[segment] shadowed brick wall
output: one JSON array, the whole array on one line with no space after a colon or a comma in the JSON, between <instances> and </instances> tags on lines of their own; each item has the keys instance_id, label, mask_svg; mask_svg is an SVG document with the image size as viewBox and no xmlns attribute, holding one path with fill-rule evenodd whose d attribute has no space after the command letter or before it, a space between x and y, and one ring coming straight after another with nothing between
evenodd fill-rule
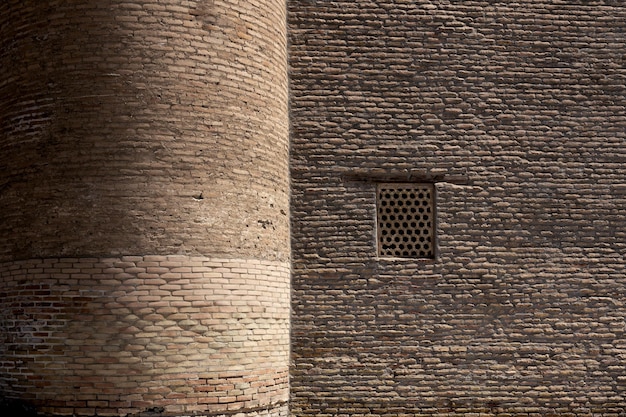
<instances>
[{"instance_id":1,"label":"shadowed brick wall","mask_svg":"<svg viewBox=\"0 0 626 417\"><path fill-rule=\"evenodd\" d=\"M229 1L104 1L8 0L0 3L0 357L0 397L29 401L42 412L58 415L126 415L158 410L163 415L222 414L277 416L287 414L289 338L289 209L286 26L285 3L279 0Z\"/></svg>"},{"instance_id":2,"label":"shadowed brick wall","mask_svg":"<svg viewBox=\"0 0 626 417\"><path fill-rule=\"evenodd\" d=\"M293 308L292 337L292 412L297 416L462 415L623 415L626 411L626 297L626 61L626 7L619 1L429 1L357 0L328 2L296 0L289 2L290 63L291 67ZM377 257L376 232L376 184L380 182L435 183L437 256L423 260Z\"/></svg>"}]
</instances>

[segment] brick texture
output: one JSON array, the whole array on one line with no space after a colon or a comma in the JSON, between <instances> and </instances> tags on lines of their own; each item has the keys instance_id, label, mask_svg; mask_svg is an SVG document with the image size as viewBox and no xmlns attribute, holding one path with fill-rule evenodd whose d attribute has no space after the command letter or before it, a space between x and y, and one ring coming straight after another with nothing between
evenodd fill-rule
<instances>
[{"instance_id":1,"label":"brick texture","mask_svg":"<svg viewBox=\"0 0 626 417\"><path fill-rule=\"evenodd\" d=\"M4 0L0 7L0 395L35 403L41 412L59 415L142 415L282 417L289 413L289 273L292 269L291 408L296 416L618 416L626 414L626 262L626 34L626 6L618 0L525 0L509 2L478 0L289 0L264 0L146 1L106 0ZM376 256L376 184L390 182L435 184L435 259L397 259ZM290 120L288 124L287 54L290 60ZM291 209L289 203L288 151L291 145ZM290 211L293 259L290 265Z\"/></svg>"},{"instance_id":2,"label":"brick texture","mask_svg":"<svg viewBox=\"0 0 626 417\"><path fill-rule=\"evenodd\" d=\"M626 7L619 1L429 1L359 0L323 2L296 0L288 2L291 76L293 305L292 342L292 412L299 416L396 416L400 415L477 416L614 416L626 414L626 306L626 185ZM376 257L376 186L377 182L435 182L436 194L436 259L424 261Z\"/></svg>"},{"instance_id":3,"label":"brick texture","mask_svg":"<svg viewBox=\"0 0 626 417\"><path fill-rule=\"evenodd\" d=\"M281 262L157 255L114 258L68 258L40 259L0 264L0 392L7 396L28 400L42 412L60 415L125 415L162 407L164 415L178 415L281 408L288 398L289 318L289 265Z\"/></svg>"}]
</instances>

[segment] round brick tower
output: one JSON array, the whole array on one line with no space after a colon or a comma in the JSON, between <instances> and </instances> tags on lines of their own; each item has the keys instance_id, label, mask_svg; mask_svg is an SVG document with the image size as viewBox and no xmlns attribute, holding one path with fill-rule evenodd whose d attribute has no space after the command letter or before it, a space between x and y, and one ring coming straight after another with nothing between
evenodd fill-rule
<instances>
[{"instance_id":1,"label":"round brick tower","mask_svg":"<svg viewBox=\"0 0 626 417\"><path fill-rule=\"evenodd\" d=\"M285 5L283 0L234 1L122 0L4 0L0 10L0 397L32 403L42 413L57 415L123 415L127 414L281 416L288 414L289 301L288 132Z\"/></svg>"}]
</instances>

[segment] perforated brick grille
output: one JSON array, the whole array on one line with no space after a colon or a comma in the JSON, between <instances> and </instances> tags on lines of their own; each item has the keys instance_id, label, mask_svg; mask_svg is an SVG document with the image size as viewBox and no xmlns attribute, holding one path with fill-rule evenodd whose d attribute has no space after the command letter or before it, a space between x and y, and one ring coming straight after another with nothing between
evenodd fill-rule
<instances>
[{"instance_id":1,"label":"perforated brick grille","mask_svg":"<svg viewBox=\"0 0 626 417\"><path fill-rule=\"evenodd\" d=\"M379 184L377 197L378 225L378 244L379 256L411 258L434 258L434 188L432 184Z\"/></svg>"}]
</instances>

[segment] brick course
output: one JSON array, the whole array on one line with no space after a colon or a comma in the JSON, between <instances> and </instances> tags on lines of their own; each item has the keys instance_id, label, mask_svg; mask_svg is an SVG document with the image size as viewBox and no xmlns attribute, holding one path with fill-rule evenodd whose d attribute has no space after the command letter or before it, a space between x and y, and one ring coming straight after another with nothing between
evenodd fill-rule
<instances>
[{"instance_id":1,"label":"brick course","mask_svg":"<svg viewBox=\"0 0 626 417\"><path fill-rule=\"evenodd\" d=\"M54 414L101 415L125 415L160 406L166 415L275 408L288 400L289 316L289 265L284 262L180 256L130 256L119 258L68 258L38 259L0 264L0 392L9 397L28 400L39 407L39 411Z\"/></svg>"}]
</instances>

